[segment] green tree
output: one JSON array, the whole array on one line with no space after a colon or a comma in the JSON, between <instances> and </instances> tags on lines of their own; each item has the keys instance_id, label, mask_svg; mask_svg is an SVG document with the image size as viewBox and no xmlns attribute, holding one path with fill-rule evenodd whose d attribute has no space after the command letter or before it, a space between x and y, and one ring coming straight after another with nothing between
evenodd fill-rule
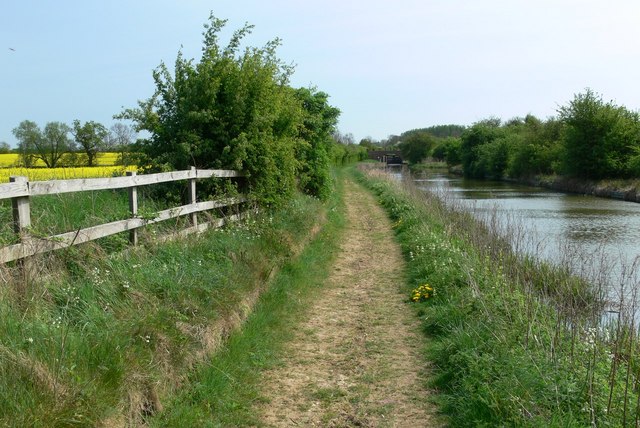
<instances>
[{"instance_id":1,"label":"green tree","mask_svg":"<svg viewBox=\"0 0 640 428\"><path fill-rule=\"evenodd\" d=\"M301 88L296 91L296 97L300 102L304 111L302 125L299 129L299 137L308 144L300 145L300 152L297 156L300 161L299 186L305 192L323 198L328 197L331 187L330 182L329 165L330 161L329 154L331 146L334 142L332 136L335 132L340 110L328 104L328 94L307 88Z\"/></svg>"},{"instance_id":2,"label":"green tree","mask_svg":"<svg viewBox=\"0 0 640 428\"><path fill-rule=\"evenodd\" d=\"M15 128L12 131L18 142L18 149L21 161L22 164L26 167L32 167L37 159L36 154L36 147L42 144L41 141L43 137L40 129L36 123L28 120L24 120Z\"/></svg>"},{"instance_id":3,"label":"green tree","mask_svg":"<svg viewBox=\"0 0 640 428\"><path fill-rule=\"evenodd\" d=\"M485 178L502 179L506 171L513 140L519 138L519 134L507 134L477 147L478 160L475 166L475 171L476 177Z\"/></svg>"},{"instance_id":4,"label":"green tree","mask_svg":"<svg viewBox=\"0 0 640 428\"><path fill-rule=\"evenodd\" d=\"M415 129L407 131L401 134L401 138L405 138L414 133L427 133L437 138L460 137L466 128L460 125L449 124L447 125L438 125L432 126L425 128Z\"/></svg>"},{"instance_id":5,"label":"green tree","mask_svg":"<svg viewBox=\"0 0 640 428\"><path fill-rule=\"evenodd\" d=\"M574 99L566 106L560 107L559 111L560 119L565 125L565 132L562 140L564 149L563 170L568 175L582 178L597 179L622 176L628 173L629 160L635 153L634 148L638 147L640 138L640 121L636 112L632 112L611 102L605 103L599 95L588 89L583 93L575 95Z\"/></svg>"},{"instance_id":6,"label":"green tree","mask_svg":"<svg viewBox=\"0 0 640 428\"><path fill-rule=\"evenodd\" d=\"M60 122L50 122L46 124L42 134L42 138L36 143L36 156L42 160L48 168L54 168L59 166L60 162L64 155L69 153L75 148L73 142L68 135L72 130L69 126Z\"/></svg>"},{"instance_id":7,"label":"green tree","mask_svg":"<svg viewBox=\"0 0 640 428\"><path fill-rule=\"evenodd\" d=\"M490 143L503 136L504 132L500 127L500 119L490 118L476 123L471 127L465 130L461 137L461 161L463 168L463 172L466 177L483 178L487 173L487 162L489 158L487 149L481 157L482 146Z\"/></svg>"},{"instance_id":8,"label":"green tree","mask_svg":"<svg viewBox=\"0 0 640 428\"><path fill-rule=\"evenodd\" d=\"M251 194L258 200L267 204L275 203L291 195L297 184L297 174L303 167L296 154L307 153L299 133L306 114L295 91L287 85L293 68L277 58L276 51L281 42L277 39L269 42L262 48L250 47L241 52L240 46L244 38L251 32L252 26L246 25L233 33L226 47L220 47L218 37L227 22L212 15L205 27L202 55L199 62L185 60L180 52L175 62L173 75L163 63L153 73L156 89L155 93L150 99L140 102L138 108L125 110L118 118L133 120L137 130L147 130L151 137L141 141L141 149L155 168L186 168L191 165L202 168L226 168L243 170L249 180Z\"/></svg>"},{"instance_id":9,"label":"green tree","mask_svg":"<svg viewBox=\"0 0 640 428\"><path fill-rule=\"evenodd\" d=\"M368 136L362 139L361 139L359 143L358 144L367 150L377 150L379 147L379 143L376 142L372 137Z\"/></svg>"},{"instance_id":10,"label":"green tree","mask_svg":"<svg viewBox=\"0 0 640 428\"><path fill-rule=\"evenodd\" d=\"M7 143L4 141L0 141L0 154L5 154L10 153L11 149L11 146Z\"/></svg>"},{"instance_id":11,"label":"green tree","mask_svg":"<svg viewBox=\"0 0 640 428\"><path fill-rule=\"evenodd\" d=\"M426 159L435 143L434 137L429 132L415 132L409 134L402 139L398 145L399 148L403 156L409 163L416 164Z\"/></svg>"},{"instance_id":12,"label":"green tree","mask_svg":"<svg viewBox=\"0 0 640 428\"><path fill-rule=\"evenodd\" d=\"M553 117L544 122L532 115L527 115L524 119L516 134L511 135L510 155L509 164L507 169L509 176L516 178L528 178L536 175L557 172L557 167L560 160L561 150L560 140L562 132L562 123Z\"/></svg>"},{"instance_id":13,"label":"green tree","mask_svg":"<svg viewBox=\"0 0 640 428\"><path fill-rule=\"evenodd\" d=\"M442 161L446 161L449 166L457 165L460 164L460 145L461 143L459 138L449 137L441 140L437 144L432 151L432 157L437 160Z\"/></svg>"},{"instance_id":14,"label":"green tree","mask_svg":"<svg viewBox=\"0 0 640 428\"><path fill-rule=\"evenodd\" d=\"M106 148L108 134L108 130L101 124L93 121L89 121L81 124L79 120L74 120L72 130L75 140L87 156L87 165L90 167L94 166L95 159L98 152Z\"/></svg>"}]
</instances>

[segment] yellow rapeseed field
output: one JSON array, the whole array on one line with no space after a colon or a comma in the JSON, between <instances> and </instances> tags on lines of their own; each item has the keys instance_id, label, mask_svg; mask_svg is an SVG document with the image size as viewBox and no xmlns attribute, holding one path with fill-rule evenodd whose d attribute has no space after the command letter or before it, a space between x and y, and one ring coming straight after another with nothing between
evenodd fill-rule
<instances>
[{"instance_id":1,"label":"yellow rapeseed field","mask_svg":"<svg viewBox=\"0 0 640 428\"><path fill-rule=\"evenodd\" d=\"M17 165L19 160L19 155L15 153L9 153L7 154L0 154L0 168L5 168L12 167ZM39 160L38 165L41 163L43 164L40 166L45 166L43 162Z\"/></svg>"},{"instance_id":2,"label":"yellow rapeseed field","mask_svg":"<svg viewBox=\"0 0 640 428\"><path fill-rule=\"evenodd\" d=\"M97 166L115 166L117 162L119 157L119 153L115 152L106 152L104 153L98 153L95 162ZM15 153L10 153L6 154L0 154L0 168L4 168L15 167L19 165L19 154ZM45 167L46 165L42 160L38 159L33 166L40 167Z\"/></svg>"},{"instance_id":3,"label":"yellow rapeseed field","mask_svg":"<svg viewBox=\"0 0 640 428\"><path fill-rule=\"evenodd\" d=\"M100 177L123 176L126 171L136 171L138 167L134 166L122 167L124 166L98 166L94 167L75 167L53 168L24 168L20 167L6 168L0 168L0 183L4 183L9 182L9 176L27 176L30 181L43 181L55 179L95 178Z\"/></svg>"},{"instance_id":4,"label":"yellow rapeseed field","mask_svg":"<svg viewBox=\"0 0 640 428\"><path fill-rule=\"evenodd\" d=\"M137 171L137 166L117 166L115 165L118 160L119 154L114 152L98 153L96 160L97 166L91 167L74 167L46 168L44 163L40 160L37 161L34 168L29 168L19 167L19 155L14 153L6 154L0 154L0 183L5 183L9 181L9 177L14 175L27 176L30 181L43 181L55 179L94 178L101 177L120 176L124 175L126 171Z\"/></svg>"}]
</instances>

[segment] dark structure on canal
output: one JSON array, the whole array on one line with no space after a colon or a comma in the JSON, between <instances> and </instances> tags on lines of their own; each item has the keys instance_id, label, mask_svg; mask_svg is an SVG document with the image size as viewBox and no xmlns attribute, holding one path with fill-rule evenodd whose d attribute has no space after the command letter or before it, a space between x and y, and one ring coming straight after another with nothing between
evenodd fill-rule
<instances>
[{"instance_id":1,"label":"dark structure on canal","mask_svg":"<svg viewBox=\"0 0 640 428\"><path fill-rule=\"evenodd\" d=\"M377 161L386 163L388 165L403 165L403 160L400 151L391 151L380 150L376 151L368 151L368 158L373 160L377 160Z\"/></svg>"}]
</instances>

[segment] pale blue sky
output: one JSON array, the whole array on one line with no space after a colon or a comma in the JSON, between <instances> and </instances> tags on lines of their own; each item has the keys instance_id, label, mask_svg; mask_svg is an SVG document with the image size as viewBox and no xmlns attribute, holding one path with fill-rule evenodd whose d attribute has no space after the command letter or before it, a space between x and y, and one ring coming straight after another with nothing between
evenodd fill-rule
<instances>
[{"instance_id":1,"label":"pale blue sky","mask_svg":"<svg viewBox=\"0 0 640 428\"><path fill-rule=\"evenodd\" d=\"M211 11L229 21L229 32L247 21L257 26L247 42L256 47L277 36L284 40L278 56L297 65L292 81L293 86L315 86L331 95L330 102L341 109L340 131L353 133L357 140L369 135L378 140L413 128L452 123L467 125L492 115L506 119L531 113L543 118L556 114L556 109L587 87L633 110L640 109L640 2L636 0L392 0L270 0L184 0L38 1L5 1L0 16L0 140L15 144L11 130L23 120L30 119L42 126L49 121L97 120L110 127L113 115L152 95L154 89L151 72L162 60L172 65L181 44L186 57L200 57L202 27Z\"/></svg>"}]
</instances>

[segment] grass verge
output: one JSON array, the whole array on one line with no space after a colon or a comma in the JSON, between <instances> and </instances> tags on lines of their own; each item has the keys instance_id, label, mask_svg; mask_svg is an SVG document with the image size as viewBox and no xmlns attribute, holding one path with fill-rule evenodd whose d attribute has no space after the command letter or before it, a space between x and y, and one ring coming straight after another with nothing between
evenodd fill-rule
<instances>
[{"instance_id":1,"label":"grass verge","mask_svg":"<svg viewBox=\"0 0 640 428\"><path fill-rule=\"evenodd\" d=\"M424 332L432 338L428 353L435 367L436 385L439 390L438 400L453 426L632 426L638 423L640 398L639 391L640 367L636 356L639 350L633 315L622 316L622 309L615 324L603 327L598 297L583 288L587 284L544 264L512 254L504 244L505 240L466 214L449 209L436 197L416 191L412 183L400 183L375 170L356 174L377 196L391 217L408 266L407 294L422 320Z\"/></svg>"},{"instance_id":2,"label":"grass verge","mask_svg":"<svg viewBox=\"0 0 640 428\"><path fill-rule=\"evenodd\" d=\"M286 262L266 292L261 295L255 309L244 324L242 329L231 335L223 348L212 359L204 361L192 372L186 385L169 403L164 411L151 420L151 425L160 427L173 426L192 426L207 427L230 426L257 426L260 422L252 409L255 401L264 399L258 394L262 371L278 363L283 344L293 337L292 326L303 316L317 289L323 285L339 247L339 237L344 224L344 212L341 199L341 191L339 185L328 204L327 222L323 228L298 256Z\"/></svg>"},{"instance_id":3,"label":"grass verge","mask_svg":"<svg viewBox=\"0 0 640 428\"><path fill-rule=\"evenodd\" d=\"M149 240L137 247L110 253L98 245L88 244L59 251L51 260L56 264L41 271L36 280L28 283L12 283L5 271L0 271L5 282L0 291L0 425L44 427L67 426L136 426L147 423L164 408L170 397L193 386L187 374L209 357L252 311L255 300L267 287L271 274L286 264L311 235L317 216L327 208L316 199L298 196L282 208L254 217L243 223L179 241L159 243ZM255 359L260 355L248 350Z\"/></svg>"}]
</instances>

